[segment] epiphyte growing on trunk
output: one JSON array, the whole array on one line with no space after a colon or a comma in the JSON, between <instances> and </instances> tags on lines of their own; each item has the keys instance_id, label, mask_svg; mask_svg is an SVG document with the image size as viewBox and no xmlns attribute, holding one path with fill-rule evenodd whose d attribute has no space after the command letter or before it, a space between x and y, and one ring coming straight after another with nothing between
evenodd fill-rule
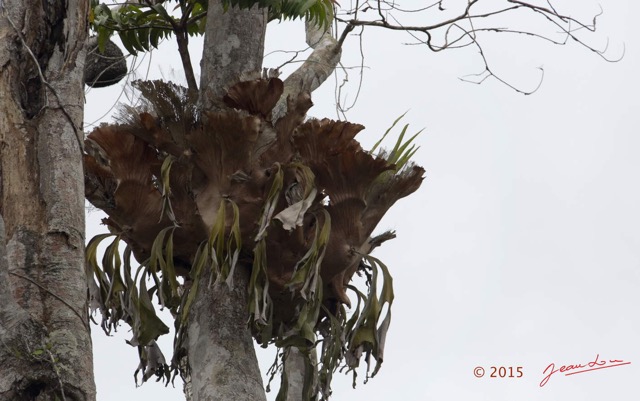
<instances>
[{"instance_id":1,"label":"epiphyte growing on trunk","mask_svg":"<svg viewBox=\"0 0 640 401\"><path fill-rule=\"evenodd\" d=\"M319 382L321 393L328 397L331 374L342 360L351 369L357 367L362 353L375 356L376 371L382 359L384 340L391 313L388 309L394 299L388 268L369 254L376 247L395 236L393 232L372 233L388 209L399 199L419 189L425 171L408 160L415 151L412 138L403 142L404 131L393 151L374 153L363 149L354 137L365 127L345 121L304 119L312 103L307 93L288 99L288 114L273 122L270 113L282 94L283 84L277 77L240 82L231 87L223 99L226 109L201 112L186 88L160 81L135 82L145 101L141 108L124 107L117 124L102 125L87 136L85 162L86 198L109 216L104 221L117 241L128 244L122 261L113 243L100 265L95 256L97 240L87 246L92 303L103 312L103 327L108 331L121 320L133 327L132 345L155 350L155 339L169 330L156 315L150 300L153 295L176 316L178 340L189 309L191 288L207 289L197 285L200 280L232 280L234 269L249 269L251 275L249 309L252 330L258 343L310 350L320 337L324 339ZM357 271L367 276L368 295L351 285ZM142 264L142 273L132 277L131 254ZM353 306L346 290L352 289L357 301L349 317L344 306ZM154 285L149 291L144 277L150 277ZM171 368L150 371L168 375ZM210 267L213 277L201 276ZM176 353L184 345L176 340ZM179 369L175 359L172 368Z\"/></svg>"}]
</instances>

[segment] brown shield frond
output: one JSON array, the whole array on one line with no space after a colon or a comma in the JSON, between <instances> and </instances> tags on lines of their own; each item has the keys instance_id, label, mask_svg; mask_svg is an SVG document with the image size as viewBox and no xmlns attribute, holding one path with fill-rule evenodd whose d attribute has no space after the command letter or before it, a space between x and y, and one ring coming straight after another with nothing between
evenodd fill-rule
<instances>
[{"instance_id":1,"label":"brown shield frond","mask_svg":"<svg viewBox=\"0 0 640 401\"><path fill-rule=\"evenodd\" d=\"M254 115L259 115L263 118L269 120L272 110L282 95L284 87L283 83L280 79L274 78L268 79L257 79L250 81L239 82L231 87L223 98L224 103L228 106L232 108L246 111Z\"/></svg>"}]
</instances>

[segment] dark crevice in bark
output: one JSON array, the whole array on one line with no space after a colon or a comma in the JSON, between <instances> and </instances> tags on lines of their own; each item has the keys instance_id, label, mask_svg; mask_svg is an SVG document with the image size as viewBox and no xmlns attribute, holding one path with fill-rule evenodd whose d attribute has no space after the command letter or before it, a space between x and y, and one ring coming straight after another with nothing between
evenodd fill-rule
<instances>
[{"instance_id":1,"label":"dark crevice in bark","mask_svg":"<svg viewBox=\"0 0 640 401\"><path fill-rule=\"evenodd\" d=\"M51 381L45 381L38 379L32 380L26 379L21 386L13 391L14 395L10 396L7 400L16 401L35 401L48 400L71 401L79 401L83 399L81 395L77 394L77 389L70 387L60 388L57 379L51 377ZM1 397L0 400L5 401Z\"/></svg>"},{"instance_id":2,"label":"dark crevice in bark","mask_svg":"<svg viewBox=\"0 0 640 401\"><path fill-rule=\"evenodd\" d=\"M57 47L61 53L65 54L66 40L64 32L67 15L67 1L40 1L42 8L34 8L30 10L31 18L40 19L41 22L24 33L24 40L28 49L27 51L19 40L16 45L19 50L19 59L24 68L21 69L21 76L19 80L21 88L21 104L25 112L27 119L31 119L39 114L42 108L46 106L45 87L38 70L45 74L49 69L49 62ZM53 71L54 74L60 71Z\"/></svg>"},{"instance_id":3,"label":"dark crevice in bark","mask_svg":"<svg viewBox=\"0 0 640 401\"><path fill-rule=\"evenodd\" d=\"M25 112L26 119L31 119L35 117L44 106L43 85L39 77L35 76L36 77L27 78L22 86L26 89L22 93L22 100L21 104ZM25 68L25 75L32 69L30 68ZM30 75L34 74L32 71Z\"/></svg>"},{"instance_id":4,"label":"dark crevice in bark","mask_svg":"<svg viewBox=\"0 0 640 401\"><path fill-rule=\"evenodd\" d=\"M47 43L49 43L48 49L49 57L53 50L54 46L57 45L60 52L65 53L66 42L66 38L64 34L64 24L67 17L67 5L65 0L64 2L58 1L48 1L43 2L45 9L45 15L48 25L49 37Z\"/></svg>"},{"instance_id":5,"label":"dark crevice in bark","mask_svg":"<svg viewBox=\"0 0 640 401\"><path fill-rule=\"evenodd\" d=\"M37 397L46 390L47 386L47 384L41 381L36 380L28 384L23 392L23 394L29 398L30 399L34 399Z\"/></svg>"}]
</instances>

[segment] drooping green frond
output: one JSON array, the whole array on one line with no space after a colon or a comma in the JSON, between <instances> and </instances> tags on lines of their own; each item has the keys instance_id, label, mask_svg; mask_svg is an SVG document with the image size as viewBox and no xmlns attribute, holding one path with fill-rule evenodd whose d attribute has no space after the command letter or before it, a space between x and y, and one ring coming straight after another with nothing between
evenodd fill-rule
<instances>
[{"instance_id":1,"label":"drooping green frond","mask_svg":"<svg viewBox=\"0 0 640 401\"><path fill-rule=\"evenodd\" d=\"M88 244L86 250L86 266L91 310L100 309L102 316L101 327L108 333L117 328L121 321L132 327L132 338L127 341L130 345L138 347L142 366L153 366L153 369L143 372L143 381L154 375L159 375L168 380L170 375L167 365L158 366L152 361L165 360L155 342L159 336L169 333L169 328L157 315L151 299L152 294L158 287L148 290L146 281L148 276L144 273L145 267L141 265L133 275L131 260L131 248L127 246L121 259L119 247L122 236L109 234L95 236ZM101 242L113 236L113 241L107 247L101 262L97 261L97 251ZM171 277L167 273L166 280Z\"/></svg>"},{"instance_id":2,"label":"drooping green frond","mask_svg":"<svg viewBox=\"0 0 640 401\"><path fill-rule=\"evenodd\" d=\"M350 370L354 370L359 366L360 355L364 354L367 365L367 376L369 375L370 365L370 356L373 356L376 362L372 376L377 373L383 360L385 341L391 318L391 308L394 298L392 279L388 269L381 261L369 255L363 256L367 263L366 267L372 270L372 277L369 286L369 292L359 317L351 330L346 333L348 346L347 357L347 364ZM378 278L382 274L382 288L378 294ZM386 305L386 314L383 320L381 317Z\"/></svg>"}]
</instances>

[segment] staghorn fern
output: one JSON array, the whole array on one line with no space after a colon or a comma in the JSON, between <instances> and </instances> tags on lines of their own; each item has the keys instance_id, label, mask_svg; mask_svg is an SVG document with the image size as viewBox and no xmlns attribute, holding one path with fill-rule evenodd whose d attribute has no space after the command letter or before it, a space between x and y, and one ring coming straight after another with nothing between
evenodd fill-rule
<instances>
[{"instance_id":1,"label":"staghorn fern","mask_svg":"<svg viewBox=\"0 0 640 401\"><path fill-rule=\"evenodd\" d=\"M119 124L102 125L87 136L85 162L86 198L109 216L104 222L112 233L95 237L87 246L87 268L92 308L101 310L103 328L107 333L121 322L131 325L133 336L129 343L139 348L143 381L155 374L168 380L180 370L176 355L182 355L184 334L190 307L198 290L206 291L206 283L216 279L232 285L233 271L238 268L251 269L248 308L253 336L263 347L274 343L281 351L271 373L281 370L290 347L297 347L307 355L307 368L315 374L305 376L305 399L329 398L332 374L342 365L355 374L363 356L369 377L371 357L375 360L374 376L381 364L393 297L392 280L387 267L369 254L373 249L396 235L391 231L374 236L373 231L388 209L399 199L419 189L424 171L407 160L415 149L400 138L393 151L375 156L363 150L354 138L364 126L329 119L303 121L311 104L308 94L289 100L289 112L275 123L270 119L271 111L283 92L282 81L275 78L241 82L231 87L224 99L227 110L200 113L185 88L159 81L135 83L146 100L142 109L123 108ZM156 315L151 299L155 296L176 318L176 337L173 361L168 366L155 341L169 330ZM366 295L351 283L356 272L368 275ZM322 343L319 369L315 369L308 355L318 342ZM97 245L111 236L115 237L100 263L97 258ZM117 247L122 241L128 245L121 257ZM346 290L352 290L357 302L353 306ZM283 384L279 397L283 397L287 387ZM141 262L135 270L132 257ZM203 276L209 267L214 276ZM344 306L352 306L350 314Z\"/></svg>"}]
</instances>

